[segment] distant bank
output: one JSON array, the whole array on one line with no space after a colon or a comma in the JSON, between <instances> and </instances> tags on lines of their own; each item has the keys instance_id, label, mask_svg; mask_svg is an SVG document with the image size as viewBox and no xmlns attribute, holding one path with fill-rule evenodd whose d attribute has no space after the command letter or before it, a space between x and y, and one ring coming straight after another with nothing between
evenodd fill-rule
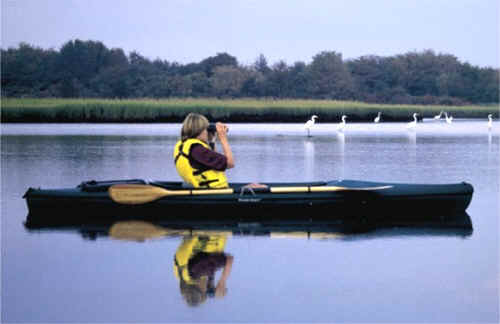
<instances>
[{"instance_id":1,"label":"distant bank","mask_svg":"<svg viewBox=\"0 0 500 324\"><path fill-rule=\"evenodd\" d=\"M456 118L476 118L485 119L488 114L493 114L494 118L498 118L499 112L499 105L452 106L422 105L402 105L374 104L350 101L318 100L311 100L233 99L148 99L59 99L1 98L1 122L6 123L10 122L43 123L157 123L181 122L189 111L204 114L211 121L260 123L258 122L304 122L314 114L318 116L321 122L338 122L342 115L347 115L350 121L372 121L381 111L382 121L407 121L412 119L412 114L418 112L420 118L430 118L444 110Z\"/></svg>"}]
</instances>

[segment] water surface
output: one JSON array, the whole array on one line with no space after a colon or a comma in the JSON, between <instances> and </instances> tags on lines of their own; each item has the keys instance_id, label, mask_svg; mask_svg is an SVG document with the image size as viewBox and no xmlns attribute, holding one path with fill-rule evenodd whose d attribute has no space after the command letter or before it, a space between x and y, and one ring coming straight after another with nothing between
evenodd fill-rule
<instances>
[{"instance_id":1,"label":"water surface","mask_svg":"<svg viewBox=\"0 0 500 324\"><path fill-rule=\"evenodd\" d=\"M83 181L134 178L158 180L178 180L172 161L172 153L181 125L167 124L144 125L140 124L6 124L2 125L1 168L2 194L2 322L13 322L342 322L498 322L499 284L498 253L499 181L499 126L496 122L491 132L482 121L458 120L451 125L441 122L428 121L418 124L415 130L407 130L404 123L378 124L349 123L344 133L336 133L334 124L318 124L308 139L301 124L230 124L230 142L236 158L236 168L226 172L231 182L317 181L339 179L357 179L391 182L442 183L466 181L474 185L475 193L468 211L473 223L473 233L388 228L361 234L318 236L304 234L252 236L227 233L224 251L235 258L227 282L227 295L222 298L206 298L196 307L189 305L181 293L179 280L174 273L174 256L183 242L183 235L171 235L156 228L150 229L150 237L141 242L104 233L92 239L76 230L29 231L23 226L28 212L22 196L28 187L73 187ZM221 277L220 269L216 274L215 283Z\"/></svg>"}]
</instances>

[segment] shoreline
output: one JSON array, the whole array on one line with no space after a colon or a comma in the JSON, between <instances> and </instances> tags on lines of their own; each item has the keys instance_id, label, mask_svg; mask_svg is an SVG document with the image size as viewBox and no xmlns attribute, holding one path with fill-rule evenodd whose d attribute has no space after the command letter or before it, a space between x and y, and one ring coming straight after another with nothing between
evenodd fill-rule
<instances>
[{"instance_id":1,"label":"shoreline","mask_svg":"<svg viewBox=\"0 0 500 324\"><path fill-rule=\"evenodd\" d=\"M484 119L491 113L494 119L499 118L499 105L452 106L375 104L350 101L283 99L279 100L267 99L217 99L213 98L159 99L57 99L2 98L1 105L1 123L180 123L188 113L195 112L205 115L209 120L236 123L290 123L305 122L313 115L317 115L322 122L339 122L342 115L347 115L350 122L371 122L381 112L383 122L398 122L411 120L414 112L419 113L418 119L432 118L444 110L455 118Z\"/></svg>"}]
</instances>

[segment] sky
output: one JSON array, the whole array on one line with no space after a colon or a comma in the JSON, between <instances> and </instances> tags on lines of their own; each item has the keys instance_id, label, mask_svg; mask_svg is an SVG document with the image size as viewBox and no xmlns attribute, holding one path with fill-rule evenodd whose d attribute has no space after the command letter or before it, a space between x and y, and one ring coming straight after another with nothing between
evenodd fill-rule
<instances>
[{"instance_id":1,"label":"sky","mask_svg":"<svg viewBox=\"0 0 500 324\"><path fill-rule=\"evenodd\" d=\"M236 57L239 63L245 65L253 64L262 53L270 65L282 60L290 65L298 61L309 63L313 57L323 51L335 51L342 54L344 59L355 59L365 55L391 56L414 51L433 50L438 54L452 54L461 61L482 67L500 67L499 38L500 0L495 0L1 0L1 49L16 47L22 42L38 47L59 50L64 43L74 39L100 41L109 48L122 48L126 54L135 51L150 59L158 59L185 64L196 63L215 54L225 52Z\"/></svg>"}]
</instances>

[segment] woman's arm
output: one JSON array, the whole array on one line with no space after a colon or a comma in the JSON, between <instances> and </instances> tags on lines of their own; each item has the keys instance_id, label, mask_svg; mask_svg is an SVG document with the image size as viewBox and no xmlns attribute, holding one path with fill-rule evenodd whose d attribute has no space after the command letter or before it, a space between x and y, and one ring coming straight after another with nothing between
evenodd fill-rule
<instances>
[{"instance_id":1,"label":"woman's arm","mask_svg":"<svg viewBox=\"0 0 500 324\"><path fill-rule=\"evenodd\" d=\"M200 144L193 144L189 153L191 166L197 169L207 167L214 170L223 171L227 169L227 157L223 154L210 149L206 148Z\"/></svg>"},{"instance_id":2,"label":"woman's arm","mask_svg":"<svg viewBox=\"0 0 500 324\"><path fill-rule=\"evenodd\" d=\"M227 169L234 168L235 164L231 148L228 142L227 135L227 131L228 129L226 125L219 122L217 123L216 124L217 134L222 147L223 152L227 159Z\"/></svg>"},{"instance_id":3,"label":"woman's arm","mask_svg":"<svg viewBox=\"0 0 500 324\"><path fill-rule=\"evenodd\" d=\"M231 271L234 258L230 255L226 255L226 262L223 271L215 289L215 296L218 297L223 297L226 295L227 291L226 285L226 281L228 278Z\"/></svg>"}]
</instances>

